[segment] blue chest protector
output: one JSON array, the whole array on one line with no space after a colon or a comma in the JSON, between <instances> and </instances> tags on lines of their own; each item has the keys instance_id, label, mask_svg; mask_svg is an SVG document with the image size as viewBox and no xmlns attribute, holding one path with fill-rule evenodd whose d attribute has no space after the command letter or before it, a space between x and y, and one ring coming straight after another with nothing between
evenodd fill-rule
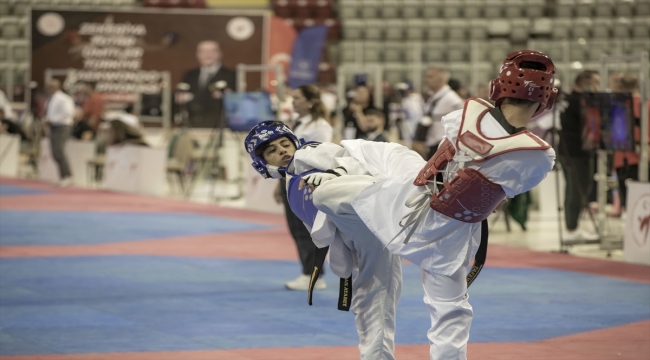
<instances>
[{"instance_id":1,"label":"blue chest protector","mask_svg":"<svg viewBox=\"0 0 650 360\"><path fill-rule=\"evenodd\" d=\"M302 190L298 190L300 180L305 176L316 172L320 172L323 170L316 169L312 169L300 174L296 174L286 171L287 176L290 177L287 181L287 196L290 207L294 214L302 221L310 227L313 227L316 215L318 211L313 203L313 194L307 185ZM301 148L308 146L316 146L320 143L314 142L306 142ZM293 161L293 157L287 167L288 169Z\"/></svg>"},{"instance_id":2,"label":"blue chest protector","mask_svg":"<svg viewBox=\"0 0 650 360\"><path fill-rule=\"evenodd\" d=\"M322 170L313 169L301 174L295 174L287 172L287 175L291 177L287 182L287 196L290 207L294 214L302 221L311 227L313 226L316 215L318 211L313 203L313 194L307 185L302 190L298 190L300 180L305 176Z\"/></svg>"}]
</instances>

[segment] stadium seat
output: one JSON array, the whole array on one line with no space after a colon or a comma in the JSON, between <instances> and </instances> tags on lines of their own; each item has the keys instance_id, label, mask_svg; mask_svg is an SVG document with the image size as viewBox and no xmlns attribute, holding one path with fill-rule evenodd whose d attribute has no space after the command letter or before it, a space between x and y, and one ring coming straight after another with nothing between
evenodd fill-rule
<instances>
[{"instance_id":1,"label":"stadium seat","mask_svg":"<svg viewBox=\"0 0 650 360\"><path fill-rule=\"evenodd\" d=\"M388 82L389 84L393 85L402 81L404 81L404 70L399 68L399 64L394 64L394 66L388 66L384 71L384 80Z\"/></svg>"},{"instance_id":2,"label":"stadium seat","mask_svg":"<svg viewBox=\"0 0 650 360\"><path fill-rule=\"evenodd\" d=\"M461 12L464 5L462 1L458 0L442 0L442 16L446 18L458 18L461 16Z\"/></svg>"},{"instance_id":3,"label":"stadium seat","mask_svg":"<svg viewBox=\"0 0 650 360\"><path fill-rule=\"evenodd\" d=\"M424 56L423 52L424 48L424 43L417 41L407 42L404 49L404 58L406 62L411 63L415 62L419 63L424 61Z\"/></svg>"},{"instance_id":4,"label":"stadium seat","mask_svg":"<svg viewBox=\"0 0 650 360\"><path fill-rule=\"evenodd\" d=\"M12 62L16 63L27 62L28 60L28 41L25 39L16 39L18 40L13 40L8 43L8 45L11 49L12 59L11 57Z\"/></svg>"},{"instance_id":5,"label":"stadium seat","mask_svg":"<svg viewBox=\"0 0 650 360\"><path fill-rule=\"evenodd\" d=\"M467 39L467 31L468 21L465 19L450 19L448 22L447 34L447 38L451 40L461 41Z\"/></svg>"},{"instance_id":6,"label":"stadium seat","mask_svg":"<svg viewBox=\"0 0 650 360\"><path fill-rule=\"evenodd\" d=\"M469 30L469 38L473 40L482 40L487 38L487 29L488 21L484 19L470 19L469 22L470 23Z\"/></svg>"},{"instance_id":7,"label":"stadium seat","mask_svg":"<svg viewBox=\"0 0 650 360\"><path fill-rule=\"evenodd\" d=\"M339 1L339 7L338 9L339 17L343 19L355 19L358 17L358 13L359 3L352 1Z\"/></svg>"},{"instance_id":8,"label":"stadium seat","mask_svg":"<svg viewBox=\"0 0 650 360\"><path fill-rule=\"evenodd\" d=\"M576 41L571 43L571 46L569 46L569 59L572 61L570 62L577 61L583 62L587 60L587 43L583 44L580 44L580 43Z\"/></svg>"},{"instance_id":9,"label":"stadium seat","mask_svg":"<svg viewBox=\"0 0 650 360\"><path fill-rule=\"evenodd\" d=\"M27 16L28 14L28 10L30 6L30 2L27 0L12 0L11 3L12 7L12 11L11 14L15 16ZM3 0L4 3L7 0Z\"/></svg>"},{"instance_id":10,"label":"stadium seat","mask_svg":"<svg viewBox=\"0 0 650 360\"><path fill-rule=\"evenodd\" d=\"M544 0L526 0L525 15L532 19L536 19L545 16L545 12L546 4Z\"/></svg>"},{"instance_id":11,"label":"stadium seat","mask_svg":"<svg viewBox=\"0 0 650 360\"><path fill-rule=\"evenodd\" d=\"M612 18L613 16L613 8L615 1L613 0L595 0L594 9L596 18L597 17L601 17Z\"/></svg>"},{"instance_id":12,"label":"stadium seat","mask_svg":"<svg viewBox=\"0 0 650 360\"><path fill-rule=\"evenodd\" d=\"M434 62L438 63L441 62L446 61L447 48L447 44L443 42L439 41L430 41L426 43L425 42L423 47L424 59L425 61L430 63Z\"/></svg>"},{"instance_id":13,"label":"stadium seat","mask_svg":"<svg viewBox=\"0 0 650 360\"><path fill-rule=\"evenodd\" d=\"M538 37L543 36L551 36L553 29L553 20L550 18L546 18L542 17L544 18L539 18L533 19L533 21L530 29L530 33Z\"/></svg>"},{"instance_id":14,"label":"stadium seat","mask_svg":"<svg viewBox=\"0 0 650 360\"><path fill-rule=\"evenodd\" d=\"M515 19L511 21L511 26L510 39L514 42L525 42L529 37L530 27L530 23L529 19L525 18L518 18L520 19Z\"/></svg>"},{"instance_id":15,"label":"stadium seat","mask_svg":"<svg viewBox=\"0 0 650 360\"><path fill-rule=\"evenodd\" d=\"M597 18L593 20L592 37L598 39L608 39L611 35L612 23L611 19L607 18Z\"/></svg>"},{"instance_id":16,"label":"stadium seat","mask_svg":"<svg viewBox=\"0 0 650 360\"><path fill-rule=\"evenodd\" d=\"M571 19L557 19L557 18L553 20L552 38L557 39L564 39L569 37L571 26Z\"/></svg>"},{"instance_id":17,"label":"stadium seat","mask_svg":"<svg viewBox=\"0 0 650 360\"><path fill-rule=\"evenodd\" d=\"M8 51L9 53L8 45L8 41L3 39L0 39L0 63L4 63L8 61Z\"/></svg>"},{"instance_id":18,"label":"stadium seat","mask_svg":"<svg viewBox=\"0 0 650 360\"><path fill-rule=\"evenodd\" d=\"M578 1L575 7L575 16L578 17L586 17L588 18L593 17L594 9L594 7L593 0L578 0Z\"/></svg>"},{"instance_id":19,"label":"stadium seat","mask_svg":"<svg viewBox=\"0 0 650 360\"><path fill-rule=\"evenodd\" d=\"M372 62L374 63L382 61L382 55L383 47L381 42L364 42L363 47L363 62Z\"/></svg>"},{"instance_id":20,"label":"stadium seat","mask_svg":"<svg viewBox=\"0 0 650 360\"><path fill-rule=\"evenodd\" d=\"M399 3L393 0L383 0L381 6L380 11L382 19L383 18L390 19L400 17L400 8Z\"/></svg>"},{"instance_id":21,"label":"stadium seat","mask_svg":"<svg viewBox=\"0 0 650 360\"><path fill-rule=\"evenodd\" d=\"M649 37L650 17L642 17L640 18L634 18L632 25L632 37L642 39Z\"/></svg>"},{"instance_id":22,"label":"stadium seat","mask_svg":"<svg viewBox=\"0 0 650 360\"><path fill-rule=\"evenodd\" d=\"M385 24L384 38L389 41L399 41L403 40L404 36L404 29L406 24L406 20L402 19L388 19L390 20L385 20L381 21Z\"/></svg>"},{"instance_id":23,"label":"stadium seat","mask_svg":"<svg viewBox=\"0 0 650 360\"><path fill-rule=\"evenodd\" d=\"M466 0L464 5L463 12L463 17L467 19L476 19L482 17L483 15L484 0Z\"/></svg>"},{"instance_id":24,"label":"stadium seat","mask_svg":"<svg viewBox=\"0 0 650 360\"><path fill-rule=\"evenodd\" d=\"M367 40L379 40L383 39L383 34L385 29L384 26L384 21L379 19L368 19L364 21L364 30L365 36L363 37Z\"/></svg>"},{"instance_id":25,"label":"stadium seat","mask_svg":"<svg viewBox=\"0 0 650 360\"><path fill-rule=\"evenodd\" d=\"M470 47L468 42L462 41L454 41L448 43L447 60L451 62L464 62L470 60Z\"/></svg>"},{"instance_id":26,"label":"stadium seat","mask_svg":"<svg viewBox=\"0 0 650 360\"><path fill-rule=\"evenodd\" d=\"M636 0L635 3L635 13L634 11L635 16L650 16L650 1L648 0Z\"/></svg>"},{"instance_id":27,"label":"stadium seat","mask_svg":"<svg viewBox=\"0 0 650 360\"><path fill-rule=\"evenodd\" d=\"M630 17L634 15L633 12L633 7L634 1L632 0L618 0L614 2L613 6L613 10L616 16L619 17Z\"/></svg>"},{"instance_id":28,"label":"stadium seat","mask_svg":"<svg viewBox=\"0 0 650 360\"><path fill-rule=\"evenodd\" d=\"M18 17L13 16L7 17L0 18L0 32L4 39L11 39L20 38L22 34L20 21Z\"/></svg>"},{"instance_id":29,"label":"stadium seat","mask_svg":"<svg viewBox=\"0 0 650 360\"><path fill-rule=\"evenodd\" d=\"M363 43L356 41L342 41L340 44L340 62L345 63L351 63L360 62L364 59L362 57L363 47Z\"/></svg>"},{"instance_id":30,"label":"stadium seat","mask_svg":"<svg viewBox=\"0 0 650 360\"><path fill-rule=\"evenodd\" d=\"M379 10L381 7L381 2L378 0L360 0L360 7L359 11L362 18L369 19L374 19L379 17Z\"/></svg>"},{"instance_id":31,"label":"stadium seat","mask_svg":"<svg viewBox=\"0 0 650 360\"><path fill-rule=\"evenodd\" d=\"M11 13L11 7L8 1L3 1L1 2L0 3L0 16L9 16Z\"/></svg>"},{"instance_id":32,"label":"stadium seat","mask_svg":"<svg viewBox=\"0 0 650 360\"><path fill-rule=\"evenodd\" d=\"M629 39L623 42L623 52L626 54L637 54L641 51L645 51L650 52L650 39L646 38L647 39Z\"/></svg>"},{"instance_id":33,"label":"stadium seat","mask_svg":"<svg viewBox=\"0 0 650 360\"><path fill-rule=\"evenodd\" d=\"M491 20L496 19L502 18L504 11L505 2L501 0L486 0L483 10L484 17Z\"/></svg>"},{"instance_id":34,"label":"stadium seat","mask_svg":"<svg viewBox=\"0 0 650 360\"><path fill-rule=\"evenodd\" d=\"M581 38L587 39L591 37L592 20L588 18L576 18L573 23L572 33L572 37L576 39Z\"/></svg>"},{"instance_id":35,"label":"stadium seat","mask_svg":"<svg viewBox=\"0 0 650 360\"><path fill-rule=\"evenodd\" d=\"M314 9L314 5L311 1L305 0L299 0L295 2L295 6L292 6L294 15L291 17L302 18L315 18Z\"/></svg>"},{"instance_id":36,"label":"stadium seat","mask_svg":"<svg viewBox=\"0 0 650 360\"><path fill-rule=\"evenodd\" d=\"M481 44L485 50L486 49L485 53L488 55L488 59L493 63L501 63L507 55L511 50L511 45L509 41L505 40L492 40Z\"/></svg>"},{"instance_id":37,"label":"stadium seat","mask_svg":"<svg viewBox=\"0 0 650 360\"><path fill-rule=\"evenodd\" d=\"M422 11L415 16L420 16L426 19L433 19L441 16L442 12L442 3L438 0L422 0ZM406 15L403 16L406 17Z\"/></svg>"},{"instance_id":38,"label":"stadium seat","mask_svg":"<svg viewBox=\"0 0 650 360\"><path fill-rule=\"evenodd\" d=\"M562 17L569 18L574 16L574 8L576 5L574 0L557 0L555 10L557 18L558 17Z\"/></svg>"},{"instance_id":39,"label":"stadium seat","mask_svg":"<svg viewBox=\"0 0 650 360\"><path fill-rule=\"evenodd\" d=\"M493 20L489 20L487 31L490 36L509 36L511 32L511 28L510 24L507 20L501 19L497 19Z\"/></svg>"},{"instance_id":40,"label":"stadium seat","mask_svg":"<svg viewBox=\"0 0 650 360\"><path fill-rule=\"evenodd\" d=\"M425 26L426 22L422 19L408 19L406 23L405 36L406 40L420 40L424 39L425 30Z\"/></svg>"},{"instance_id":41,"label":"stadium seat","mask_svg":"<svg viewBox=\"0 0 650 360\"><path fill-rule=\"evenodd\" d=\"M614 22L612 32L614 38L625 39L629 38L631 34L630 30L632 23L629 18L621 17Z\"/></svg>"},{"instance_id":42,"label":"stadium seat","mask_svg":"<svg viewBox=\"0 0 650 360\"><path fill-rule=\"evenodd\" d=\"M363 32L364 25L363 21L358 19L351 19L343 19L342 22L343 35L344 39L349 40L359 40L363 39L364 35L364 30Z\"/></svg>"},{"instance_id":43,"label":"stadium seat","mask_svg":"<svg viewBox=\"0 0 650 360\"><path fill-rule=\"evenodd\" d=\"M587 49L586 47L587 56L588 61L599 61L602 55L612 55L613 53L611 45L608 40L595 40L587 43Z\"/></svg>"},{"instance_id":44,"label":"stadium seat","mask_svg":"<svg viewBox=\"0 0 650 360\"><path fill-rule=\"evenodd\" d=\"M420 18L423 17L424 8L425 4L422 0L404 0L401 4L401 16L406 19ZM437 7L433 9L437 11ZM391 0L386 0L389 1Z\"/></svg>"},{"instance_id":45,"label":"stadium seat","mask_svg":"<svg viewBox=\"0 0 650 360\"><path fill-rule=\"evenodd\" d=\"M291 18L295 16L294 9L294 8L289 2L289 0L275 0L272 5L273 7L273 11L275 12L275 16L277 16L283 18Z\"/></svg>"},{"instance_id":46,"label":"stadium seat","mask_svg":"<svg viewBox=\"0 0 650 360\"><path fill-rule=\"evenodd\" d=\"M442 40L446 39L446 32L448 27L446 19L435 18L433 19L429 19L427 23L427 27L425 30L427 34L427 38L433 41Z\"/></svg>"},{"instance_id":47,"label":"stadium seat","mask_svg":"<svg viewBox=\"0 0 650 360\"><path fill-rule=\"evenodd\" d=\"M384 42L383 58L384 62L401 62L405 60L405 42Z\"/></svg>"},{"instance_id":48,"label":"stadium seat","mask_svg":"<svg viewBox=\"0 0 650 360\"><path fill-rule=\"evenodd\" d=\"M471 71L471 65L466 62L453 62L448 63L445 67L450 73L452 78L457 79L461 84L465 85L469 85L470 81ZM503 57L505 58L505 54Z\"/></svg>"},{"instance_id":49,"label":"stadium seat","mask_svg":"<svg viewBox=\"0 0 650 360\"><path fill-rule=\"evenodd\" d=\"M328 18L334 18L333 5L334 7L332 0L316 0L314 10L314 16L321 19Z\"/></svg>"},{"instance_id":50,"label":"stadium seat","mask_svg":"<svg viewBox=\"0 0 650 360\"><path fill-rule=\"evenodd\" d=\"M505 16L512 19L522 17L526 6L525 0L505 0Z\"/></svg>"}]
</instances>

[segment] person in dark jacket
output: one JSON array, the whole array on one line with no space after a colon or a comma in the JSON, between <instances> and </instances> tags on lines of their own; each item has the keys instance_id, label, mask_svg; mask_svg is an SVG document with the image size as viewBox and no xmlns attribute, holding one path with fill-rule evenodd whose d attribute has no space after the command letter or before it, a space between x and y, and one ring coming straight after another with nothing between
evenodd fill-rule
<instances>
[{"instance_id":1,"label":"person in dark jacket","mask_svg":"<svg viewBox=\"0 0 650 360\"><path fill-rule=\"evenodd\" d=\"M193 96L191 100L187 103L187 107L190 122L193 127L206 128L211 128L217 126L217 121L222 108L222 98L224 92L236 90L236 72L223 66L222 61L222 54L220 46L218 42L209 40L199 42L197 46L196 57L201 67L187 71L183 77L183 82L189 85L189 91Z\"/></svg>"},{"instance_id":2,"label":"person in dark jacket","mask_svg":"<svg viewBox=\"0 0 650 360\"><path fill-rule=\"evenodd\" d=\"M594 167L594 156L593 151L583 149L582 134L583 130L581 97L584 92L599 92L600 75L595 71L585 70L576 77L572 93L566 96L567 106L560 116L561 126L558 156L563 170L566 182L564 209L567 232L564 236L564 240L596 240L598 236L578 229L578 222L581 211L586 207L593 183Z\"/></svg>"}]
</instances>

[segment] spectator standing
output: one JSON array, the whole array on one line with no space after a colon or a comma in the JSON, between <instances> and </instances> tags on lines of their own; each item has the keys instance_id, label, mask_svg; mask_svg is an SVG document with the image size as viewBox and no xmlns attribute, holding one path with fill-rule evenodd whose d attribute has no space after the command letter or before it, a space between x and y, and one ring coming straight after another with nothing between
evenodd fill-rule
<instances>
[{"instance_id":1,"label":"spectator standing","mask_svg":"<svg viewBox=\"0 0 650 360\"><path fill-rule=\"evenodd\" d=\"M433 67L428 69L425 78L425 83L429 90L429 97L425 105L423 113L424 115L420 121L413 143L413 149L427 159L431 157L437 150L438 146L444 135L444 129L441 122L442 117L453 111L461 109L464 102L456 92L454 92L448 84L450 77L450 73L442 68Z\"/></svg>"},{"instance_id":2,"label":"spectator standing","mask_svg":"<svg viewBox=\"0 0 650 360\"><path fill-rule=\"evenodd\" d=\"M332 142L333 129L329 122L329 111L321 99L320 92L316 86L310 85L305 85L293 90L292 94L294 111L299 115L293 128L294 133L298 139L303 139L308 142ZM301 290L305 291L308 289L317 249L312 240L310 232L299 218L292 212L288 200L285 179L281 179L275 192L275 198L278 203L283 203L285 208L285 214L290 232L295 242L302 267L301 275L285 284L286 288L290 290ZM315 290L326 289L326 284L322 275L316 283Z\"/></svg>"},{"instance_id":3,"label":"spectator standing","mask_svg":"<svg viewBox=\"0 0 650 360\"><path fill-rule=\"evenodd\" d=\"M86 122L86 124L96 132L99 128L104 112L104 101L103 96L99 93L95 92L95 83L84 83L83 91L85 98L81 104L82 112L82 121Z\"/></svg>"},{"instance_id":4,"label":"spectator standing","mask_svg":"<svg viewBox=\"0 0 650 360\"><path fill-rule=\"evenodd\" d=\"M59 185L63 187L71 185L71 173L69 164L64 151L66 142L71 133L71 129L73 122L75 107L73 98L68 95L61 90L61 81L54 79L47 81L46 87L46 91L49 96L45 106L45 116L44 120L49 126L50 140L52 155L59 169L60 179Z\"/></svg>"},{"instance_id":5,"label":"spectator standing","mask_svg":"<svg viewBox=\"0 0 650 360\"><path fill-rule=\"evenodd\" d=\"M372 108L376 109L372 101L371 94L369 88L365 86L358 86L355 90L354 95L347 107L343 110L343 114L345 122L345 126L346 130L351 132L354 131L354 138L361 139L365 137L365 133L360 129L359 124L362 120L364 111ZM344 138L347 139L351 134L344 134Z\"/></svg>"},{"instance_id":6,"label":"spectator standing","mask_svg":"<svg viewBox=\"0 0 650 360\"><path fill-rule=\"evenodd\" d=\"M388 138L385 129L386 120L385 119L385 114L381 110L375 109L369 109L364 113L365 117L365 121L362 127L367 136L363 139L368 141L383 142L388 142Z\"/></svg>"},{"instance_id":7,"label":"spectator standing","mask_svg":"<svg viewBox=\"0 0 650 360\"><path fill-rule=\"evenodd\" d=\"M419 93L414 91L413 83L406 81L408 82L398 83L396 87L402 94L401 104L402 112L402 120L403 120L401 128L403 138L407 147L411 148L412 144L419 121L423 118L424 101Z\"/></svg>"},{"instance_id":8,"label":"spectator standing","mask_svg":"<svg viewBox=\"0 0 650 360\"><path fill-rule=\"evenodd\" d=\"M598 236L578 229L578 222L581 211L586 207L593 183L593 176L595 172L593 151L583 150L582 143L582 93L599 91L600 76L596 71L586 70L576 76L572 92L566 97L567 107L560 115L561 127L560 133L559 156L566 182L564 210L565 214L565 224L568 232L563 236L563 240L597 240Z\"/></svg>"}]
</instances>

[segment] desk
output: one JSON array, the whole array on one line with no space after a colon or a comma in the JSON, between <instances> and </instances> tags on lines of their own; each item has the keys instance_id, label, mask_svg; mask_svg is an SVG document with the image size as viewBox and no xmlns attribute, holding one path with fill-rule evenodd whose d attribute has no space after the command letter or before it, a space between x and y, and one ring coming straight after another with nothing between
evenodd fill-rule
<instances>
[{"instance_id":1,"label":"desk","mask_svg":"<svg viewBox=\"0 0 650 360\"><path fill-rule=\"evenodd\" d=\"M106 157L104 171L104 179L103 184L105 189L118 191L139 193L153 195L163 195L166 190L166 150L158 148L150 148L142 146L132 145L109 146L106 151Z\"/></svg>"},{"instance_id":2,"label":"desk","mask_svg":"<svg viewBox=\"0 0 650 360\"><path fill-rule=\"evenodd\" d=\"M623 249L623 257L625 261L630 262L650 265L650 183L644 182L628 181L626 222Z\"/></svg>"},{"instance_id":3,"label":"desk","mask_svg":"<svg viewBox=\"0 0 650 360\"><path fill-rule=\"evenodd\" d=\"M86 187L89 185L87 175L87 167L88 161L94 158L96 153L96 146L95 142L89 141L82 141L74 139L68 139L65 145L65 152L72 174L72 182L74 185ZM52 156L50 142L50 138L42 138L40 145L40 153L38 161L38 175L39 179L51 182L57 182L60 180L58 167Z\"/></svg>"},{"instance_id":4,"label":"desk","mask_svg":"<svg viewBox=\"0 0 650 360\"><path fill-rule=\"evenodd\" d=\"M18 177L19 163L19 152L21 141L20 135L15 135L2 133L0 136L0 175L14 177Z\"/></svg>"}]
</instances>

